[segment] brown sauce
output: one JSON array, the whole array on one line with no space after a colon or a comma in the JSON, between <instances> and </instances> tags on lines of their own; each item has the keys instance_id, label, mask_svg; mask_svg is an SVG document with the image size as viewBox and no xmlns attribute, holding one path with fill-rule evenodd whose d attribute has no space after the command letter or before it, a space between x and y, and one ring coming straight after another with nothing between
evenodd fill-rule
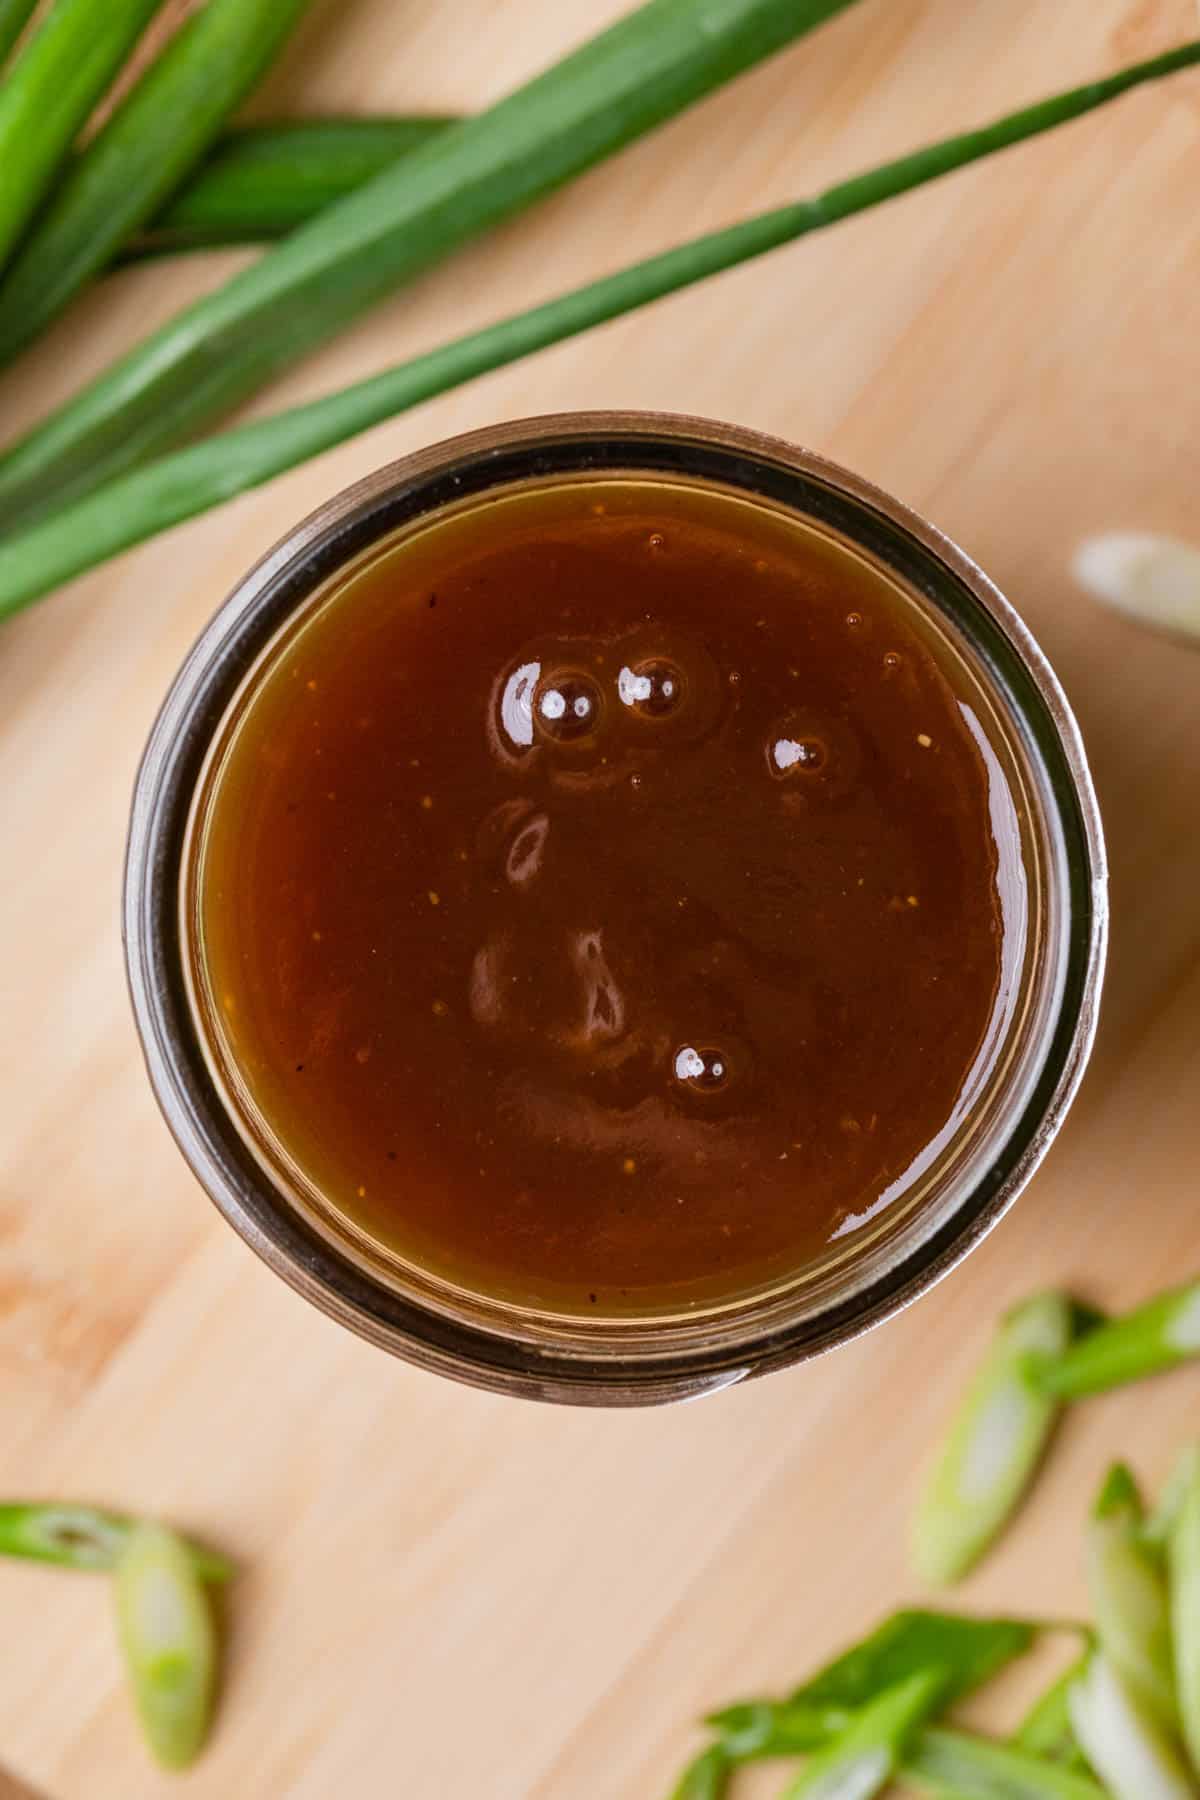
<instances>
[{"instance_id":1,"label":"brown sauce","mask_svg":"<svg viewBox=\"0 0 1200 1800\"><path fill-rule=\"evenodd\" d=\"M554 485L465 507L353 573L269 661L211 786L198 905L206 975L227 1058L262 1125L334 1208L400 1255L477 1292L567 1311L644 1313L731 1298L787 1277L904 1195L906 1174L947 1131L997 1005L1002 936L986 760L960 706L961 678L903 595L863 560L768 507L684 485L608 479Z\"/></svg>"}]
</instances>

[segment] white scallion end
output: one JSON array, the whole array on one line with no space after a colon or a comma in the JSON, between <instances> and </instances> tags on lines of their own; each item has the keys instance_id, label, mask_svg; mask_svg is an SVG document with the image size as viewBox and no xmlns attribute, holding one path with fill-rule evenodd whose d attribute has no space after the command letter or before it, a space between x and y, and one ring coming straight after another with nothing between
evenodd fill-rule
<instances>
[{"instance_id":1,"label":"white scallion end","mask_svg":"<svg viewBox=\"0 0 1200 1800\"><path fill-rule=\"evenodd\" d=\"M1171 1485L1175 1493L1166 1500L1172 1510L1168 1522L1167 1553L1176 1690L1183 1737L1194 1769L1200 1772L1200 1455L1194 1446L1182 1456Z\"/></svg>"},{"instance_id":2,"label":"white scallion end","mask_svg":"<svg viewBox=\"0 0 1200 1800\"><path fill-rule=\"evenodd\" d=\"M929 1585L945 1585L960 1579L987 1549L1021 1501L1033 1477L1058 1412L1058 1402L1038 1390L1027 1369L1031 1358L1060 1356L1072 1338L1072 1308L1065 1295L1050 1293L1036 1296L1013 1310L1002 1322L959 1407L943 1447L930 1472L913 1519L911 1546L916 1574Z\"/></svg>"},{"instance_id":3,"label":"white scallion end","mask_svg":"<svg viewBox=\"0 0 1200 1800\"><path fill-rule=\"evenodd\" d=\"M1080 585L1099 600L1150 627L1177 634L1200 638L1200 548L1161 535L1112 532L1083 541L1074 558L1074 574Z\"/></svg>"},{"instance_id":4,"label":"white scallion end","mask_svg":"<svg viewBox=\"0 0 1200 1800\"><path fill-rule=\"evenodd\" d=\"M1195 1790L1170 1740L1147 1711L1140 1707L1106 1658L1098 1653L1069 1695L1069 1710L1075 1735L1088 1760L1116 1800L1195 1800Z\"/></svg>"}]
</instances>

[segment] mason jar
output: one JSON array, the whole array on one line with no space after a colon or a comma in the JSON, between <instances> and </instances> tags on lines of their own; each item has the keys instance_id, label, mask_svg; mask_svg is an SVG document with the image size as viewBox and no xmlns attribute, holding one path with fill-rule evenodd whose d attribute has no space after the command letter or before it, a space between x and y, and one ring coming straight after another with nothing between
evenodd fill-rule
<instances>
[{"instance_id":1,"label":"mason jar","mask_svg":"<svg viewBox=\"0 0 1200 1800\"><path fill-rule=\"evenodd\" d=\"M1080 1082L1094 1035L1107 936L1106 872L1101 823L1078 728L1059 684L1021 616L962 550L912 512L859 478L805 451L737 427L651 413L552 416L485 429L415 453L365 478L296 526L235 586L197 642L168 693L144 754L134 793L124 889L124 930L130 991L151 1083L172 1134L200 1184L236 1231L291 1287L365 1339L424 1368L503 1393L578 1404L631 1405L687 1399L815 1356L855 1337L913 1301L962 1260L1009 1208L1046 1154ZM1000 1001L987 1042L942 1141L897 1205L762 1290L642 1316L576 1314L472 1290L374 1240L300 1169L247 1098L206 992L198 873L224 749L263 677L333 591L384 551L401 567L407 539L443 516L537 488L619 481L739 496L860 557L885 579L980 695L981 747L998 776L993 818L1006 927Z\"/></svg>"}]
</instances>

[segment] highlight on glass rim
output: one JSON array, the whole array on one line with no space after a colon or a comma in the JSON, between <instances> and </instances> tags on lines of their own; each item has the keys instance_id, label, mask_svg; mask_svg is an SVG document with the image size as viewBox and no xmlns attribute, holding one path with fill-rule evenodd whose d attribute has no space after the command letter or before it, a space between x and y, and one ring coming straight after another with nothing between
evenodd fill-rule
<instances>
[{"instance_id":1,"label":"highlight on glass rim","mask_svg":"<svg viewBox=\"0 0 1200 1800\"><path fill-rule=\"evenodd\" d=\"M1200 1046L1200 543L1195 203L1200 157L1200 11L1188 0L955 5L919 0L0 0L0 655L6 1076L0 1108L0 1582L12 1653L0 1706L0 1800L435 1795L446 1800L1200 1800L1200 1264L1194 1228Z\"/></svg>"}]
</instances>

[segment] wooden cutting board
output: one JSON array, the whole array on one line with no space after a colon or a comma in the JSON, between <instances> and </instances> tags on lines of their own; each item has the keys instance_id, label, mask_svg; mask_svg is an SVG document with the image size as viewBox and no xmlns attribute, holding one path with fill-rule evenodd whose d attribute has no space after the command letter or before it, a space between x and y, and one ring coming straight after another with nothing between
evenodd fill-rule
<instances>
[{"instance_id":1,"label":"wooden cutting board","mask_svg":"<svg viewBox=\"0 0 1200 1800\"><path fill-rule=\"evenodd\" d=\"M246 1564L232 1604L229 1685L211 1752L184 1780L154 1774L132 1728L116 1665L104 1583L11 1565L0 1569L0 1762L55 1800L324 1799L655 1800L691 1741L688 1720L733 1694L784 1687L907 1595L902 1536L917 1467L997 1310L1038 1283L1069 1280L1104 1303L1125 1304L1196 1269L1200 1029L1200 657L1096 610L1071 584L1069 557L1083 533L1127 525L1199 535L1200 78L1192 75L760 264L448 397L78 583L4 630L0 650L2 1080L0 1084L0 1493L84 1496L163 1513L231 1548ZM116 903L126 806L138 751L175 665L230 583L294 518L378 463L447 434L523 413L604 405L661 407L736 419L805 443L864 472L935 519L975 554L1023 609L1067 682L1088 739L1111 840L1114 948L1099 1048L1070 1125L1013 1216L957 1275L898 1322L819 1364L667 1413L609 1415L544 1409L460 1390L390 1361L305 1307L224 1228L176 1155L144 1083L122 983ZM1021 7L942 0L866 0L817 36L417 284L275 389L270 404L312 394L653 249L1184 38L1197 29L1192 0L1029 0ZM624 0L320 0L257 110L473 108L498 95L620 12ZM1196 1424L1200 1370L1079 1409L1021 1526L966 1590L971 1602L1043 1612L1080 1607L1079 1520L1104 1460L1118 1450L1154 1480ZM163 264L106 281L0 390L5 434L63 395L145 328L237 266L231 255Z\"/></svg>"}]
</instances>

